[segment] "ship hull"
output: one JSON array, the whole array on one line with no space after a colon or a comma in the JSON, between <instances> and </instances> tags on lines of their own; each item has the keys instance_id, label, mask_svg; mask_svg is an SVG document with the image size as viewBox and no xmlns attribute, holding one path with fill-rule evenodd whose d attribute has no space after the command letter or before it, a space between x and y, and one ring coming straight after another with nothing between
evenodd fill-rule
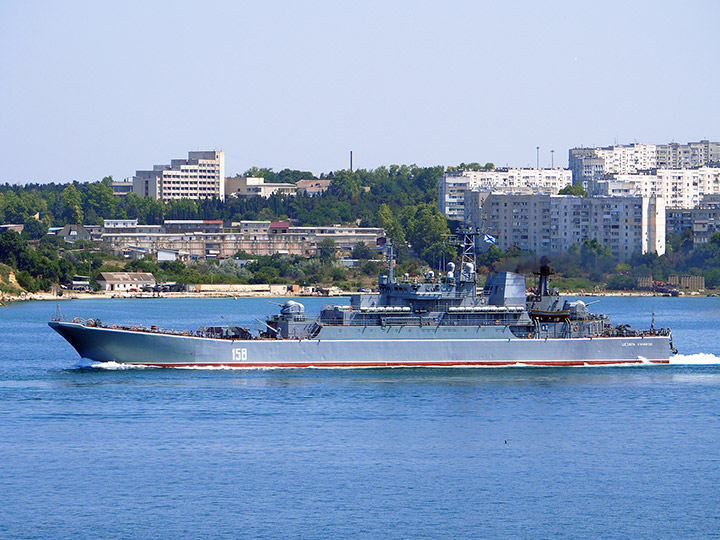
<instances>
[{"instance_id":1,"label":"ship hull","mask_svg":"<svg viewBox=\"0 0 720 540\"><path fill-rule=\"evenodd\" d=\"M417 329L413 332L375 334L370 330L365 337L362 328L347 336L334 335L330 338L300 339L270 339L232 340L85 326L79 323L53 321L48 324L66 339L82 357L93 361L164 367L191 367L222 366L248 368L353 367L440 367L529 365L534 366L569 366L658 363L669 363L670 345L669 336L605 337L561 339L524 339L496 336L488 337L469 327L461 336L457 328L454 335L444 336L436 328Z\"/></svg>"}]
</instances>

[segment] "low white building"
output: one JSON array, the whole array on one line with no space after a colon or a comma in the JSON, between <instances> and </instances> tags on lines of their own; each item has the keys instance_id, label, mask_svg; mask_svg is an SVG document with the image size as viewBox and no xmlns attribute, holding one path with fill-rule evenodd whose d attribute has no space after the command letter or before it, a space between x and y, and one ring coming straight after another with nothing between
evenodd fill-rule
<instances>
[{"instance_id":1,"label":"low white building","mask_svg":"<svg viewBox=\"0 0 720 540\"><path fill-rule=\"evenodd\" d=\"M113 194L119 196L125 196L133 191L133 181L129 180L124 181L114 181L110 182L110 186L113 190Z\"/></svg>"},{"instance_id":2,"label":"low white building","mask_svg":"<svg viewBox=\"0 0 720 540\"><path fill-rule=\"evenodd\" d=\"M331 179L316 179L312 180L308 179L305 179L298 181L296 185L298 189L304 191L307 195L311 196L315 196L321 194L326 191L329 187L332 181Z\"/></svg>"},{"instance_id":3,"label":"low white building","mask_svg":"<svg viewBox=\"0 0 720 540\"><path fill-rule=\"evenodd\" d=\"M173 262L177 260L182 261L188 261L190 258L190 254L182 251L169 249L160 248L157 252L157 263L166 262Z\"/></svg>"},{"instance_id":4,"label":"low white building","mask_svg":"<svg viewBox=\"0 0 720 540\"><path fill-rule=\"evenodd\" d=\"M225 178L225 192L227 197L260 197L267 198L274 194L296 195L297 185L290 183L266 183L264 178L250 177Z\"/></svg>"},{"instance_id":5,"label":"low white building","mask_svg":"<svg viewBox=\"0 0 720 540\"><path fill-rule=\"evenodd\" d=\"M100 290L105 291L139 291L144 287L153 287L157 284L153 274L140 272L102 272L96 279Z\"/></svg>"}]
</instances>

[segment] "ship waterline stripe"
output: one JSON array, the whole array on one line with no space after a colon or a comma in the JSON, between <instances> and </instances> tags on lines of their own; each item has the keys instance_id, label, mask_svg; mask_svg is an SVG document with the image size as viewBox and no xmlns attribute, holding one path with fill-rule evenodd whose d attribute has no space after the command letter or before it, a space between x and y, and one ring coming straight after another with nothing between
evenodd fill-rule
<instances>
[{"instance_id":1,"label":"ship waterline stripe","mask_svg":"<svg viewBox=\"0 0 720 540\"><path fill-rule=\"evenodd\" d=\"M305 368L309 367L324 368L365 367L375 368L392 367L504 367L508 366L549 367L569 366L574 367L611 365L630 364L640 365L645 364L669 364L669 360L584 360L552 361L468 361L428 362L334 362L330 363L316 362L304 362L292 363L288 362L244 363L164 363L120 362L123 364L154 367L218 367L241 368Z\"/></svg>"}]
</instances>

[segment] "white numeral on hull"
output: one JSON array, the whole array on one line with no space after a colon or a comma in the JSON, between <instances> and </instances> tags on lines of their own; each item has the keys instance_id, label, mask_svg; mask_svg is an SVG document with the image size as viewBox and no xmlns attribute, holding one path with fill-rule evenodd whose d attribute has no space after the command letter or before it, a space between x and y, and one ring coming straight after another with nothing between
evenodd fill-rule
<instances>
[{"instance_id":1,"label":"white numeral on hull","mask_svg":"<svg viewBox=\"0 0 720 540\"><path fill-rule=\"evenodd\" d=\"M247 349L245 348L236 348L232 350L232 355L233 361L238 362L243 361L247 361Z\"/></svg>"}]
</instances>

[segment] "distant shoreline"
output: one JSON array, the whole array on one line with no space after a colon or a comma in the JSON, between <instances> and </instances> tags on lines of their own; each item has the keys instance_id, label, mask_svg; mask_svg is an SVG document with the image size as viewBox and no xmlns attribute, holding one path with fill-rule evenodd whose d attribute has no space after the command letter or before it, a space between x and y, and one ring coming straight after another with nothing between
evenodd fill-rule
<instances>
[{"instance_id":1,"label":"distant shoreline","mask_svg":"<svg viewBox=\"0 0 720 540\"><path fill-rule=\"evenodd\" d=\"M55 301L99 299L157 299L190 298L198 299L209 298L229 298L296 297L300 298L311 297L328 298L348 296L355 293L342 292L328 295L319 293L307 294L290 293L286 294L278 294L264 291L260 292L256 291L239 292L235 291L224 292L220 291L190 292L165 292L157 294L146 292L105 292L85 293L74 291L65 293L61 296L51 293L28 293L24 296L3 296L1 302L5 305L18 302L35 301Z\"/></svg>"},{"instance_id":2,"label":"distant shoreline","mask_svg":"<svg viewBox=\"0 0 720 540\"><path fill-rule=\"evenodd\" d=\"M59 296L52 293L28 293L24 296L4 295L1 300L3 306L12 303L30 301L59 301L83 299L162 299L185 298L197 299L218 298L261 298L266 297L329 298L350 296L359 293L345 291L329 294L314 293L306 294L289 293L285 294L277 294L273 292L243 291L168 292L159 294L144 292L103 292L87 293L72 291ZM609 297L669 297L669 295L642 291L619 291L596 293L588 293L568 291L560 295L564 297L596 298ZM687 298L712 297L719 293L703 291L686 293L674 298Z\"/></svg>"}]
</instances>

